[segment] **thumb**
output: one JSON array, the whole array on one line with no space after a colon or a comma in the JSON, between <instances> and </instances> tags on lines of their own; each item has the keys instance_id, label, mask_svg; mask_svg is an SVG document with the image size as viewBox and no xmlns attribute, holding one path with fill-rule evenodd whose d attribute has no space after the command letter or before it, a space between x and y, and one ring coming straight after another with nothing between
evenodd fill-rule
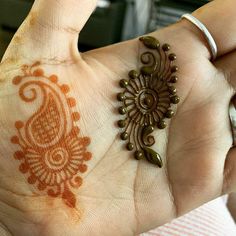
<instances>
[{"instance_id":1,"label":"thumb","mask_svg":"<svg viewBox=\"0 0 236 236\"><path fill-rule=\"evenodd\" d=\"M3 58L3 61L9 59L9 58L17 60L22 58L30 60L37 60L41 58L45 58L50 59L55 58L59 60L71 59L71 56L77 56L78 48L77 49L78 36L95 8L97 0L36 0L28 16L14 37Z\"/></svg>"},{"instance_id":2,"label":"thumb","mask_svg":"<svg viewBox=\"0 0 236 236\"><path fill-rule=\"evenodd\" d=\"M32 11L40 12L41 13L38 17L38 20L42 23L53 28L55 30L62 30L66 31L70 33L79 33L82 29L89 18L91 14L95 8L97 0L36 0L32 9Z\"/></svg>"}]
</instances>

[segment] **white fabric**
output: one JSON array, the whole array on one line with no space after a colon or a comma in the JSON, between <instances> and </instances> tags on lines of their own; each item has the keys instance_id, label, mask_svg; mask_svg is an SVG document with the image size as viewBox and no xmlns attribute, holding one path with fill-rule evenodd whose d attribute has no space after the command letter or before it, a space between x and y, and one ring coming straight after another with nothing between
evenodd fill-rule
<instances>
[{"instance_id":1,"label":"white fabric","mask_svg":"<svg viewBox=\"0 0 236 236\"><path fill-rule=\"evenodd\" d=\"M175 220L158 228L151 231L147 233L141 234L141 236L236 236L236 226L233 219L226 206L227 196L224 196L208 203Z\"/></svg>"}]
</instances>

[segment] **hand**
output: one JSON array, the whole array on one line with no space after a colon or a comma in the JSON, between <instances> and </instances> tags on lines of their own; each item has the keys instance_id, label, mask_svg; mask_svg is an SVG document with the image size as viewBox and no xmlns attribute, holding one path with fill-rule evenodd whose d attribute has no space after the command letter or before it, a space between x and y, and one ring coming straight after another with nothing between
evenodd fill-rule
<instances>
[{"instance_id":1,"label":"hand","mask_svg":"<svg viewBox=\"0 0 236 236\"><path fill-rule=\"evenodd\" d=\"M54 0L50 1L37 0L31 12L13 39L3 59L0 69L0 127L1 131L0 146L0 220L3 230L17 236L36 235L52 236L57 235L135 235L163 224L223 194L236 191L235 150L231 149L232 139L228 114L229 101L234 94L235 78L234 51L236 47L235 0L216 0L193 14L209 28L218 45L219 58L214 65L210 61L210 54L202 35L192 24L184 20L172 26L152 34L162 43L169 43L173 52L177 55L177 63L179 67L177 89L181 99L174 117L169 121L166 129L154 131L157 144L153 147L163 158L163 168L159 168L144 160L138 161L133 158L132 154L124 149L116 124L119 117L117 110L116 93L120 91L119 80L126 77L130 70L137 69L142 46L138 39L81 54L77 52L77 37L95 6L95 1Z\"/></svg>"}]
</instances>

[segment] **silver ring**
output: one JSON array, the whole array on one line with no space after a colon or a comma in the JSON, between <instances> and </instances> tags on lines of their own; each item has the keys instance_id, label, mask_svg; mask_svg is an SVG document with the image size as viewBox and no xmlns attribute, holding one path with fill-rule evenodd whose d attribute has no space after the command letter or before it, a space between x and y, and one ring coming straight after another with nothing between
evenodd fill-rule
<instances>
[{"instance_id":1,"label":"silver ring","mask_svg":"<svg viewBox=\"0 0 236 236\"><path fill-rule=\"evenodd\" d=\"M217 46L214 39L213 38L211 34L208 30L204 24L203 24L196 18L190 14L185 14L181 17L182 19L184 18L191 22L192 23L204 34L205 38L207 41L209 45L211 52L211 56L212 56L211 60L214 61L216 59L217 55Z\"/></svg>"},{"instance_id":2,"label":"silver ring","mask_svg":"<svg viewBox=\"0 0 236 236\"><path fill-rule=\"evenodd\" d=\"M230 103L229 110L229 115L231 123L232 132L233 140L233 146L236 146L236 109L234 104L232 100Z\"/></svg>"}]
</instances>

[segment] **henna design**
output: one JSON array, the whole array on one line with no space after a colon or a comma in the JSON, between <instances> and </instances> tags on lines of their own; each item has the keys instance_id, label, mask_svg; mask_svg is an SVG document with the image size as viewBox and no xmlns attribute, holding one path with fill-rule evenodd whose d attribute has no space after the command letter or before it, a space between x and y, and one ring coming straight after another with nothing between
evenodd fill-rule
<instances>
[{"instance_id":1,"label":"henna design","mask_svg":"<svg viewBox=\"0 0 236 236\"><path fill-rule=\"evenodd\" d=\"M124 130L120 136L122 140L128 140L126 148L130 151L135 150L134 156L138 160L145 157L148 161L159 166L161 168L163 164L160 155L149 147L154 146L155 140L151 134L154 130L154 128L164 129L167 125L164 119L173 117L174 113L171 109L171 104L178 104L180 100L176 93L176 88L172 85L178 81L178 77L174 74L178 71L178 67L172 64L176 59L176 55L172 53L167 53L170 51L170 47L167 43L161 46L158 40L150 36L145 37L141 37L140 40L149 51L145 52L141 55L141 61L143 65L139 72L133 70L129 72L129 80L123 78L120 82L120 87L124 89L124 92L118 94L117 98L123 105L119 108L119 112L121 115L125 115L125 119L118 121L118 126Z\"/></svg>"},{"instance_id":2,"label":"henna design","mask_svg":"<svg viewBox=\"0 0 236 236\"><path fill-rule=\"evenodd\" d=\"M72 112L72 108L77 104L74 98L67 98L67 94L70 90L68 85L59 86L58 82L58 78L55 74L47 77L42 69L38 68L41 64L38 62L30 66L24 65L22 68L24 75L13 78L13 85L20 85L19 91L19 95L22 101L29 103L41 104L39 108L26 122L16 121L15 126L19 134L11 138L11 142L20 146L21 150L16 151L14 155L15 159L21 162L19 169L23 174L28 174L28 184L37 185L38 190L43 191L45 190L49 196L54 197L60 196L66 205L72 208L76 207L76 197L70 188L79 188L82 184L82 178L76 174L86 172L87 168L85 162L91 160L91 153L87 152L86 148L90 142L89 137L79 137L80 129L74 124L80 119L79 112Z\"/></svg>"}]
</instances>

